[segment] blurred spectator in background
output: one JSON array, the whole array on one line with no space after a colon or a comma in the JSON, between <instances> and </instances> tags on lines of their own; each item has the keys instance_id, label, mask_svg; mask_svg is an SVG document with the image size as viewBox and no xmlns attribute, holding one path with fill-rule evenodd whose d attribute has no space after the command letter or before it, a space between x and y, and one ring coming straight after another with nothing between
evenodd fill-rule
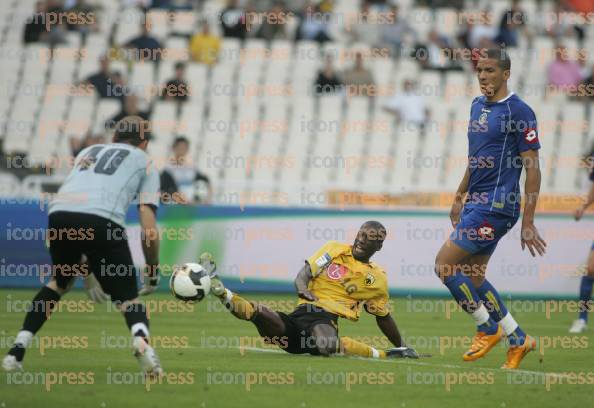
<instances>
[{"instance_id":1,"label":"blurred spectator in background","mask_svg":"<svg viewBox=\"0 0 594 408\"><path fill-rule=\"evenodd\" d=\"M202 23L202 31L192 36L189 46L190 56L192 61L202 63L209 65L215 64L217 61L221 46L221 42L220 38L210 33L210 27L208 22L205 19Z\"/></svg>"},{"instance_id":2,"label":"blurred spectator in background","mask_svg":"<svg viewBox=\"0 0 594 408\"><path fill-rule=\"evenodd\" d=\"M328 94L334 93L340 90L342 86L342 82L340 78L336 72L333 65L333 59L331 55L327 55L325 59L325 63L323 68L319 71L316 79L314 85L314 91L317 95Z\"/></svg>"},{"instance_id":3,"label":"blurred spectator in background","mask_svg":"<svg viewBox=\"0 0 594 408\"><path fill-rule=\"evenodd\" d=\"M175 139L172 147L173 155L161 173L161 193L171 201L178 204L210 204L212 200L213 190L209 178L192 166L188 159L189 147L189 142L187 138L180 136Z\"/></svg>"},{"instance_id":4,"label":"blurred spectator in background","mask_svg":"<svg viewBox=\"0 0 594 408\"><path fill-rule=\"evenodd\" d=\"M110 63L108 56L102 56L99 61L100 67L99 71L96 73L91 75L81 82L81 84L91 84L100 98L116 98L122 100L127 91L120 73L110 71L109 63Z\"/></svg>"},{"instance_id":5,"label":"blurred spectator in background","mask_svg":"<svg viewBox=\"0 0 594 408\"><path fill-rule=\"evenodd\" d=\"M84 0L75 0L74 4L69 8L66 11L69 16L67 22L67 30L80 32L84 37L90 32L96 32L100 30L98 25L96 7L89 4Z\"/></svg>"},{"instance_id":6,"label":"blurred spectator in background","mask_svg":"<svg viewBox=\"0 0 594 408\"><path fill-rule=\"evenodd\" d=\"M276 1L269 10L261 15L262 23L259 27L256 33L256 37L267 41L271 41L274 39L285 39L287 35L286 30L286 20L287 12L282 2Z\"/></svg>"},{"instance_id":7,"label":"blurred spectator in background","mask_svg":"<svg viewBox=\"0 0 594 408\"><path fill-rule=\"evenodd\" d=\"M493 17L491 11L487 9L480 13L479 13L476 24L470 24L468 36L468 44L471 49L484 47L485 48L489 48L493 45L498 32L497 28L493 24Z\"/></svg>"},{"instance_id":8,"label":"blurred spectator in background","mask_svg":"<svg viewBox=\"0 0 594 408\"><path fill-rule=\"evenodd\" d=\"M101 134L95 134L87 133L82 139L72 136L69 138L69 142L72 156L75 157L85 148L92 145L98 144L105 143L106 139L105 135Z\"/></svg>"},{"instance_id":9,"label":"blurred spectator in background","mask_svg":"<svg viewBox=\"0 0 594 408\"><path fill-rule=\"evenodd\" d=\"M456 61L452 60L453 52L453 47L450 43L447 37L439 34L435 29L431 29L428 34L428 40L427 44L418 46L415 52L415 57L423 69L430 70L446 71L459 70L463 70L462 66Z\"/></svg>"},{"instance_id":10,"label":"blurred spectator in background","mask_svg":"<svg viewBox=\"0 0 594 408\"><path fill-rule=\"evenodd\" d=\"M127 42L124 47L135 51L134 59L146 61L161 61L162 46L160 42L154 37L150 35L150 24L147 20L144 24L141 24L141 35L138 36Z\"/></svg>"},{"instance_id":11,"label":"blurred spectator in background","mask_svg":"<svg viewBox=\"0 0 594 408\"><path fill-rule=\"evenodd\" d=\"M401 56L402 48L407 35L409 35L415 43L418 37L416 31L410 26L406 20L399 15L399 7L396 5L392 5L386 15L386 24L382 24L381 29L381 40L383 45L389 48L393 57L398 58Z\"/></svg>"},{"instance_id":12,"label":"blurred spectator in background","mask_svg":"<svg viewBox=\"0 0 594 408\"><path fill-rule=\"evenodd\" d=\"M296 32L296 41L303 40L308 40L323 43L332 40L328 33L328 27L327 18L328 14L322 12L319 6L312 3L308 3L303 12L298 15L300 19Z\"/></svg>"},{"instance_id":13,"label":"blurred spectator in background","mask_svg":"<svg viewBox=\"0 0 594 408\"><path fill-rule=\"evenodd\" d=\"M518 45L519 35L522 30L530 41L531 39L531 35L527 27L526 15L520 6L520 0L512 0L511 8L504 13L501 19L499 27L499 31L495 40L497 43L506 47L517 47Z\"/></svg>"},{"instance_id":14,"label":"blurred spectator in background","mask_svg":"<svg viewBox=\"0 0 594 408\"><path fill-rule=\"evenodd\" d=\"M237 0L228 0L227 5L222 11L220 17L224 37L233 38L244 40L247 36L248 30L246 13L244 9L238 6Z\"/></svg>"},{"instance_id":15,"label":"blurred spectator in background","mask_svg":"<svg viewBox=\"0 0 594 408\"><path fill-rule=\"evenodd\" d=\"M584 91L578 96L585 97L590 101L594 101L594 65L592 65L592 66L589 73L586 77L582 82Z\"/></svg>"},{"instance_id":16,"label":"blurred spectator in background","mask_svg":"<svg viewBox=\"0 0 594 408\"><path fill-rule=\"evenodd\" d=\"M46 29L45 22L46 5L45 1L37 1L35 13L28 18L25 26L24 35L23 39L25 44L42 41L47 34Z\"/></svg>"},{"instance_id":17,"label":"blurred spectator in background","mask_svg":"<svg viewBox=\"0 0 594 408\"><path fill-rule=\"evenodd\" d=\"M151 0L150 8L158 8L170 10L192 10L192 5L197 2L194 0Z\"/></svg>"},{"instance_id":18,"label":"blurred spectator in background","mask_svg":"<svg viewBox=\"0 0 594 408\"><path fill-rule=\"evenodd\" d=\"M106 129L111 130L115 129L115 124L125 117L130 115L139 116L146 120L150 120L150 111L140 111L138 104L138 96L131 94L124 96L124 101L121 108L120 112L111 118L106 121L105 125Z\"/></svg>"},{"instance_id":19,"label":"blurred spectator in background","mask_svg":"<svg viewBox=\"0 0 594 408\"><path fill-rule=\"evenodd\" d=\"M556 41L562 41L564 37L571 37L576 36L579 42L582 43L585 37L585 33L584 28L577 25L574 16L570 15L566 3L562 0L556 0L554 3L554 8L552 13L543 13L544 20L543 23L545 33L551 37Z\"/></svg>"},{"instance_id":20,"label":"blurred spectator in background","mask_svg":"<svg viewBox=\"0 0 594 408\"><path fill-rule=\"evenodd\" d=\"M401 93L395 93L386 103L383 107L384 111L394 115L397 122L402 122L406 124L412 124L421 128L429 121L429 113L424 100L417 88L417 84L413 81L408 79L403 82L403 89Z\"/></svg>"},{"instance_id":21,"label":"blurred spectator in background","mask_svg":"<svg viewBox=\"0 0 594 408\"><path fill-rule=\"evenodd\" d=\"M559 92L575 91L576 87L580 84L582 80L581 67L576 61L572 59L566 47L559 45L554 48L556 58L549 66L547 71L548 75L548 88Z\"/></svg>"},{"instance_id":22,"label":"blurred spectator in background","mask_svg":"<svg viewBox=\"0 0 594 408\"><path fill-rule=\"evenodd\" d=\"M175 77L169 80L163 87L161 91L161 99L169 101L174 101L180 103L184 102L188 100L189 92L189 87L187 82L185 79L185 71L186 67L183 62L177 62L175 65Z\"/></svg>"},{"instance_id":23,"label":"blurred spectator in background","mask_svg":"<svg viewBox=\"0 0 594 408\"><path fill-rule=\"evenodd\" d=\"M355 63L353 67L344 71L342 76L344 85L345 85L348 96L375 96L375 82L371 71L364 66L363 59L363 55L361 52L357 52L355 56Z\"/></svg>"},{"instance_id":24,"label":"blurred spectator in background","mask_svg":"<svg viewBox=\"0 0 594 408\"><path fill-rule=\"evenodd\" d=\"M370 4L367 0L363 0L360 4L360 8L359 13L356 13L354 17L347 22L345 30L349 38L352 43L362 42L374 47L378 47L380 42L380 24L378 24L378 19L373 16L372 13Z\"/></svg>"}]
</instances>

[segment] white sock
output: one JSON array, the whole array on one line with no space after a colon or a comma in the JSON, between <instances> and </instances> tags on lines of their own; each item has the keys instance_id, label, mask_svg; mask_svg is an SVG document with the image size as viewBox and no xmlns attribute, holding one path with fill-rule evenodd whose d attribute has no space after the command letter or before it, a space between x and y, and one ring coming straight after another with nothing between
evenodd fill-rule
<instances>
[{"instance_id":1,"label":"white sock","mask_svg":"<svg viewBox=\"0 0 594 408\"><path fill-rule=\"evenodd\" d=\"M15 344L19 344L26 348L28 348L30 345L33 337L33 333L29 331L25 330L20 330L22 331L19 331L16 337L14 342Z\"/></svg>"},{"instance_id":2,"label":"white sock","mask_svg":"<svg viewBox=\"0 0 594 408\"><path fill-rule=\"evenodd\" d=\"M476 323L477 327L487 322L488 321L490 317L488 312L486 308L482 303L477 310L471 314Z\"/></svg>"},{"instance_id":3,"label":"white sock","mask_svg":"<svg viewBox=\"0 0 594 408\"><path fill-rule=\"evenodd\" d=\"M380 354L378 350L372 347L371 348L372 354L372 358L380 358Z\"/></svg>"},{"instance_id":4,"label":"white sock","mask_svg":"<svg viewBox=\"0 0 594 408\"><path fill-rule=\"evenodd\" d=\"M135 332L136 334L139 330L143 332L144 333L144 337L149 337L149 332L148 328L145 323L140 322L132 325L130 331L131 329L132 336L135 336Z\"/></svg>"},{"instance_id":5,"label":"white sock","mask_svg":"<svg viewBox=\"0 0 594 408\"><path fill-rule=\"evenodd\" d=\"M505 331L506 335L510 335L511 334L517 329L518 325L518 324L510 313L508 312L503 319L499 322L504 331Z\"/></svg>"}]
</instances>

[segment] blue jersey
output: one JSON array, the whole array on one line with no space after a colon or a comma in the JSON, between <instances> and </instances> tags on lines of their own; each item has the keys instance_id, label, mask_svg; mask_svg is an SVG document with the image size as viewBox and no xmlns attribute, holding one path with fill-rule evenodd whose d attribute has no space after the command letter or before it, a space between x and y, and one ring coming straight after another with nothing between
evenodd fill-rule
<instances>
[{"instance_id":1,"label":"blue jersey","mask_svg":"<svg viewBox=\"0 0 594 408\"><path fill-rule=\"evenodd\" d=\"M467 154L470 174L466 207L491 211L511 216L519 216L521 196L519 185L519 181L523 166L520 153L532 149L536 150L540 148L536 118L532 109L516 95L512 93L507 97L497 102L488 102L485 96L476 97L472 102L468 132L469 149Z\"/></svg>"}]
</instances>

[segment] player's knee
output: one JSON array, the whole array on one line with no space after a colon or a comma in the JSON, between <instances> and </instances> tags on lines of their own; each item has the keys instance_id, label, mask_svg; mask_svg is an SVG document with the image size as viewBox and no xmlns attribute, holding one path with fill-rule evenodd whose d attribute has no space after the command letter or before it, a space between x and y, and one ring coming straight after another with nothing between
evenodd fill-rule
<instances>
[{"instance_id":1,"label":"player's knee","mask_svg":"<svg viewBox=\"0 0 594 408\"><path fill-rule=\"evenodd\" d=\"M316 347L321 356L329 356L337 352L338 348L338 336L317 336L315 340Z\"/></svg>"},{"instance_id":2,"label":"player's knee","mask_svg":"<svg viewBox=\"0 0 594 408\"><path fill-rule=\"evenodd\" d=\"M448 271L452 272L452 268L439 256L441 255L437 255L435 259L434 270L435 273L443 282L448 275Z\"/></svg>"}]
</instances>

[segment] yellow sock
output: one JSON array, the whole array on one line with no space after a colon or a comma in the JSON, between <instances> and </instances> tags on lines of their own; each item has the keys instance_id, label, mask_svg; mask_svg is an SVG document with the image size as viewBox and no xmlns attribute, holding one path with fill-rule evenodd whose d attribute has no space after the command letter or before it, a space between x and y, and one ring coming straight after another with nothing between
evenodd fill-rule
<instances>
[{"instance_id":1,"label":"yellow sock","mask_svg":"<svg viewBox=\"0 0 594 408\"><path fill-rule=\"evenodd\" d=\"M245 320L251 320L255 313L255 309L253 305L247 300L243 298L238 295L231 292L227 288L225 294L221 298L221 299L225 305L234 316L240 319Z\"/></svg>"},{"instance_id":2,"label":"yellow sock","mask_svg":"<svg viewBox=\"0 0 594 408\"><path fill-rule=\"evenodd\" d=\"M375 349L375 348L363 343L353 339L349 337L340 337L340 347L342 352L346 355L353 355L370 358L385 358L386 356L384 351Z\"/></svg>"}]
</instances>

